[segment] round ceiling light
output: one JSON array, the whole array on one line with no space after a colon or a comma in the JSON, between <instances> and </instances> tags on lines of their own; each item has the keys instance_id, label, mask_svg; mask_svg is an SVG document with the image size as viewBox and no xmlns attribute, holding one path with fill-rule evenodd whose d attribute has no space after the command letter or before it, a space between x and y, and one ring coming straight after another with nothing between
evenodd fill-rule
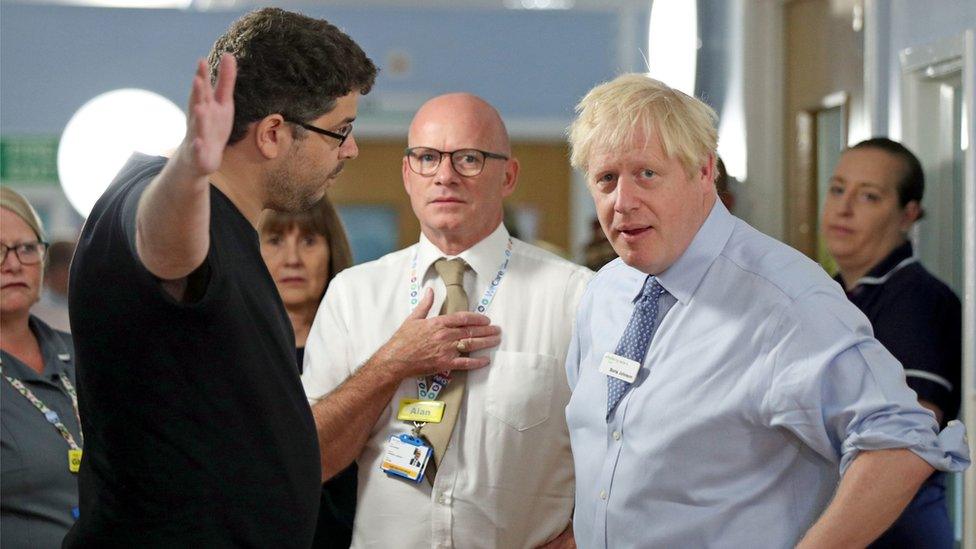
<instances>
[{"instance_id":1,"label":"round ceiling light","mask_svg":"<svg viewBox=\"0 0 976 549\"><path fill-rule=\"evenodd\" d=\"M111 91L100 95L85 103L72 117L67 124L60 140L57 161L59 178L66 196L71 204L83 217L87 217L96 202L131 155L135 152L157 155L168 155L179 145L185 133L186 118L182 110L169 100L153 92L132 88Z\"/></svg>"}]
</instances>

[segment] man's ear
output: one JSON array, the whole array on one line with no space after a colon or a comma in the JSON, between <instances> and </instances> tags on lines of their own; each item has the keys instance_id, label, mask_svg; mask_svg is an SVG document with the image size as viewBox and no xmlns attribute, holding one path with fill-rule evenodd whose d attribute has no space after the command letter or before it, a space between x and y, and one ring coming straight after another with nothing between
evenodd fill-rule
<instances>
[{"instance_id":1,"label":"man's ear","mask_svg":"<svg viewBox=\"0 0 976 549\"><path fill-rule=\"evenodd\" d=\"M252 124L253 132L252 138L256 148L265 158L270 159L278 158L293 142L292 130L279 113L271 114Z\"/></svg>"},{"instance_id":2,"label":"man's ear","mask_svg":"<svg viewBox=\"0 0 976 549\"><path fill-rule=\"evenodd\" d=\"M402 164L401 169L404 188L409 196L410 191L409 184L409 170L408 159L405 154L402 159Z\"/></svg>"},{"instance_id":3,"label":"man's ear","mask_svg":"<svg viewBox=\"0 0 976 549\"><path fill-rule=\"evenodd\" d=\"M506 162L505 173L505 180L502 187L502 197L509 197L515 190L518 183L518 175L520 167L518 160L514 157L512 157Z\"/></svg>"},{"instance_id":4,"label":"man's ear","mask_svg":"<svg viewBox=\"0 0 976 549\"><path fill-rule=\"evenodd\" d=\"M710 190L714 192L715 188L716 166L715 153L710 153L707 157L704 163L700 166L695 174L703 188L703 190Z\"/></svg>"}]
</instances>

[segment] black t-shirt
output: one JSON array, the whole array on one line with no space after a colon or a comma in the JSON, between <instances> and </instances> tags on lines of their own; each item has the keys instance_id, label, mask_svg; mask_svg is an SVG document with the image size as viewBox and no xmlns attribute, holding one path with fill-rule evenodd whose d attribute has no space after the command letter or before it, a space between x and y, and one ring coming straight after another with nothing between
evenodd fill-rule
<instances>
[{"instance_id":1,"label":"black t-shirt","mask_svg":"<svg viewBox=\"0 0 976 549\"><path fill-rule=\"evenodd\" d=\"M918 394L918 398L935 404L943 411L943 424L957 417L961 398L961 305L959 299L949 287L931 274L913 258L913 250L910 242L905 242L878 264L846 295L870 320L876 337L905 367L907 384Z\"/></svg>"},{"instance_id":2,"label":"black t-shirt","mask_svg":"<svg viewBox=\"0 0 976 549\"><path fill-rule=\"evenodd\" d=\"M203 266L190 276L190 302L176 302L134 253L135 213L139 197L166 160L138 155L129 162L95 206L83 230L71 268L70 315L75 338L80 406L86 445L79 478L81 517L65 540L65 546L186 546L309 547L313 539L320 491L320 462L314 424L295 366L294 335L280 298L262 259L256 231L222 192L211 186L210 250Z\"/></svg>"}]
</instances>

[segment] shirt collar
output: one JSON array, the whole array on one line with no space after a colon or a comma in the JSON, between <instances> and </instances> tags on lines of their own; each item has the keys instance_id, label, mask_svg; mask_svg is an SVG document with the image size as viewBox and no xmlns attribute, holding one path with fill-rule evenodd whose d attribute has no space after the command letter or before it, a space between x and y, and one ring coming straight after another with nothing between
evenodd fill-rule
<instances>
[{"instance_id":1,"label":"shirt collar","mask_svg":"<svg viewBox=\"0 0 976 549\"><path fill-rule=\"evenodd\" d=\"M464 260L481 280L494 276L500 264L504 261L505 253L510 235L502 222L498 227L488 236L466 250L455 256L448 256L438 248L422 233L418 245L417 272L422 280L434 262L441 257L453 258L458 257Z\"/></svg>"},{"instance_id":2,"label":"shirt collar","mask_svg":"<svg viewBox=\"0 0 976 549\"><path fill-rule=\"evenodd\" d=\"M674 263L658 276L659 283L682 304L687 304L712 264L721 253L731 236L736 220L728 211L720 200L716 200L711 211L688 247Z\"/></svg>"},{"instance_id":3,"label":"shirt collar","mask_svg":"<svg viewBox=\"0 0 976 549\"><path fill-rule=\"evenodd\" d=\"M893 250L881 261L870 269L868 273L856 281L853 287L850 291L844 290L850 295L856 294L861 286L866 285L876 285L883 284L897 270L904 266L913 262L914 254L913 247L911 241L907 240ZM843 286L843 280L839 272L833 278Z\"/></svg>"},{"instance_id":4,"label":"shirt collar","mask_svg":"<svg viewBox=\"0 0 976 549\"><path fill-rule=\"evenodd\" d=\"M622 271L619 275L614 275L616 280L625 290L626 294L631 296L631 301L634 302L640 297L645 281L649 275L646 273L626 264L623 260L619 258L612 260L619 265Z\"/></svg>"},{"instance_id":5,"label":"shirt collar","mask_svg":"<svg viewBox=\"0 0 976 549\"><path fill-rule=\"evenodd\" d=\"M72 359L72 354L55 331L38 318L31 315L29 319L30 329L37 339L41 351L44 368L43 374L39 374L14 356L4 351L2 361L4 374L17 379L24 380L31 379L35 380L39 379L52 383L57 381L56 376L68 375L67 366Z\"/></svg>"},{"instance_id":6,"label":"shirt collar","mask_svg":"<svg viewBox=\"0 0 976 549\"><path fill-rule=\"evenodd\" d=\"M882 278L903 261L914 256L913 249L911 242L907 240L904 243L898 246L884 259L880 262L867 273L866 277L877 278Z\"/></svg>"}]
</instances>

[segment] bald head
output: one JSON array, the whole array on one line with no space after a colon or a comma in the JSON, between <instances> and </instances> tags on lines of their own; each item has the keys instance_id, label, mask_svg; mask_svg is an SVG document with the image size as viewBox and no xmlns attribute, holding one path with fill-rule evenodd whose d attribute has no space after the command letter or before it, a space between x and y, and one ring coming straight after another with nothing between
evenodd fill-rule
<instances>
[{"instance_id":1,"label":"bald head","mask_svg":"<svg viewBox=\"0 0 976 549\"><path fill-rule=\"evenodd\" d=\"M432 98L420 108L410 125L407 148L402 165L404 185L423 232L432 243L447 255L455 255L478 243L498 228L502 221L502 201L515 190L519 168L518 161L511 156L511 147L505 126L498 112L483 99L468 93L453 93ZM480 151L484 155L470 154L471 150Z\"/></svg>"},{"instance_id":2,"label":"bald head","mask_svg":"<svg viewBox=\"0 0 976 549\"><path fill-rule=\"evenodd\" d=\"M507 130L497 110L480 97L467 93L452 93L436 97L428 101L418 110L409 128L408 140L411 147L420 146L436 148L443 150L442 143L419 142L418 140L440 139L459 143L458 148L474 148L483 149L511 156L511 148Z\"/></svg>"}]
</instances>

